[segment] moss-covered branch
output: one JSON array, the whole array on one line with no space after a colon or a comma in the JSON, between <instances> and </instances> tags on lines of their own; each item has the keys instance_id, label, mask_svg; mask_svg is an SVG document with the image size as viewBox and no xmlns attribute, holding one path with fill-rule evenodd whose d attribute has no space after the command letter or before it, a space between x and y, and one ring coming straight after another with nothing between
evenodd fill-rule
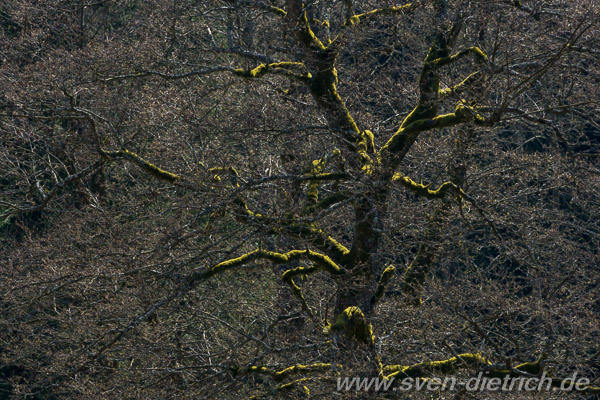
<instances>
[{"instance_id":1,"label":"moss-covered branch","mask_svg":"<svg viewBox=\"0 0 600 400\"><path fill-rule=\"evenodd\" d=\"M262 1L257 1L253 0L251 1L247 0L243 0L238 2L242 5L253 7L264 10L269 12L280 17L284 17L288 14L284 9L267 4Z\"/></svg>"},{"instance_id":2,"label":"moss-covered branch","mask_svg":"<svg viewBox=\"0 0 600 400\"><path fill-rule=\"evenodd\" d=\"M446 360L438 361L423 362L408 366L398 365L390 365L382 367L386 379L395 378L399 378L410 377L414 378L436 376L436 375L453 373L460 369L471 367L481 367L492 364L479 353L464 353Z\"/></svg>"},{"instance_id":3,"label":"moss-covered branch","mask_svg":"<svg viewBox=\"0 0 600 400\"><path fill-rule=\"evenodd\" d=\"M293 295L301 302L302 309L306 312L309 317L314 319L314 314L305 299L302 290L295 282L292 276L289 276L282 280L286 282L292 291ZM304 269L301 274L310 274L315 272L319 269L313 266L314 267L297 267Z\"/></svg>"},{"instance_id":4,"label":"moss-covered branch","mask_svg":"<svg viewBox=\"0 0 600 400\"><path fill-rule=\"evenodd\" d=\"M245 78L259 78L268 73L271 73L285 75L289 77L302 80L303 79L309 79L312 75L305 73L298 73L293 71L294 68L302 68L304 63L296 62L276 62L278 63L262 64L252 69L245 69L237 68L233 70L233 73L238 76Z\"/></svg>"},{"instance_id":5,"label":"moss-covered branch","mask_svg":"<svg viewBox=\"0 0 600 400\"><path fill-rule=\"evenodd\" d=\"M308 168L304 172L302 176L309 179L306 192L306 196L309 203L308 207L313 207L319 203L319 188L322 180L335 180L347 177L347 174L332 173L324 172L326 168L330 165L331 161L342 156L339 149L335 148L331 153L320 159L314 160Z\"/></svg>"},{"instance_id":6,"label":"moss-covered branch","mask_svg":"<svg viewBox=\"0 0 600 400\"><path fill-rule=\"evenodd\" d=\"M159 77L168 80L178 80L220 73L231 73L237 76L249 79L259 78L268 73L283 75L293 79L305 82L312 77L309 72L305 72L303 63L297 62L289 62L285 61L265 64L261 64L254 68L250 69L237 68L230 66L219 66L189 71L175 74L162 72L153 70L146 70L118 75L110 76L101 79L105 82L120 80L150 77Z\"/></svg>"},{"instance_id":7,"label":"moss-covered branch","mask_svg":"<svg viewBox=\"0 0 600 400\"><path fill-rule=\"evenodd\" d=\"M244 373L251 374L261 374L269 376L276 381L280 382L294 375L301 374L330 371L332 367L332 363L314 363L305 365L299 364L291 366L282 370L277 371L263 366L252 366L246 369Z\"/></svg>"},{"instance_id":8,"label":"moss-covered branch","mask_svg":"<svg viewBox=\"0 0 600 400\"><path fill-rule=\"evenodd\" d=\"M304 80L307 87L326 118L330 127L336 132L341 132L350 149L360 153L362 148L369 146L361 144L369 142L368 133L361 132L337 90L338 77L335 65L339 50L339 41L330 42L326 45L320 40L312 29L302 2L298 0L287 0L288 18L290 28L295 31L298 45L304 50L304 64L310 72L310 79ZM363 164L368 160L362 153L359 158Z\"/></svg>"},{"instance_id":9,"label":"moss-covered branch","mask_svg":"<svg viewBox=\"0 0 600 400\"><path fill-rule=\"evenodd\" d=\"M368 323L364 314L360 308L352 306L347 308L337 316L334 324L331 324L326 321L326 325L324 329L324 333L336 332L344 329L349 336L354 338L360 342L373 346L375 341L375 338L371 324Z\"/></svg>"},{"instance_id":10,"label":"moss-covered branch","mask_svg":"<svg viewBox=\"0 0 600 400\"><path fill-rule=\"evenodd\" d=\"M325 232L316 225L300 222L293 222L284 228L286 232L303 239L309 241L319 248L324 250L331 254L337 262L344 262L344 259L349 255L350 250L330 235Z\"/></svg>"},{"instance_id":11,"label":"moss-covered branch","mask_svg":"<svg viewBox=\"0 0 600 400\"><path fill-rule=\"evenodd\" d=\"M319 265L322 269L335 275L340 275L344 273L343 269L327 256L311 250L292 250L286 253L280 253L268 251L260 249L256 249L239 257L227 260L220 263L207 270L202 274L202 278L206 279L224 271L232 269L254 261L258 259L267 259L276 264L283 264L300 259L307 259Z\"/></svg>"},{"instance_id":12,"label":"moss-covered branch","mask_svg":"<svg viewBox=\"0 0 600 400\"><path fill-rule=\"evenodd\" d=\"M293 293L300 301L302 305L303 310L313 319L314 315L312 311L308 305L303 295L301 288L294 282L294 278L308 276L323 270L323 268L316 263L310 266L302 266L298 267L285 271L282 275L282 280L287 283L290 287Z\"/></svg>"},{"instance_id":13,"label":"moss-covered branch","mask_svg":"<svg viewBox=\"0 0 600 400\"><path fill-rule=\"evenodd\" d=\"M134 163L153 176L159 179L167 181L172 183L178 181L182 179L180 175L175 174L162 169L151 163L142 158L135 153L125 149L124 150L109 152L102 153L107 157L115 159L120 158L125 159Z\"/></svg>"},{"instance_id":14,"label":"moss-covered branch","mask_svg":"<svg viewBox=\"0 0 600 400\"><path fill-rule=\"evenodd\" d=\"M439 91L440 98L445 98L451 95L459 95L469 89L475 84L480 81L482 75L480 71L477 71L467 76L464 80L457 84L451 87L443 89Z\"/></svg>"},{"instance_id":15,"label":"moss-covered branch","mask_svg":"<svg viewBox=\"0 0 600 400\"><path fill-rule=\"evenodd\" d=\"M462 27L462 22L458 21L448 29L440 27L425 59L418 79L419 97L417 104L405 118L398 129L381 149L378 154L378 158L384 166L386 171L394 171L414 143L419 134L429 130L446 128L469 122L482 124L486 122L482 116L472 107L462 100L457 103L453 112L442 115L437 115L442 96L452 93L460 92L475 81L479 74L473 73L460 83L452 88L440 90L440 80L439 69L468 55L474 56L477 60L485 63L489 61L483 51L477 47L471 47L453 55L451 53L454 44ZM442 0L434 4L441 16L445 14L447 5Z\"/></svg>"},{"instance_id":16,"label":"moss-covered branch","mask_svg":"<svg viewBox=\"0 0 600 400\"><path fill-rule=\"evenodd\" d=\"M401 127L379 151L379 158L387 160L390 168L395 169L399 162L408 151L420 133L431 130L446 128L469 122L474 122L478 124L485 124L486 120L478 113L476 109L466 105L463 101L459 101L456 106L454 112L436 116L419 119L410 115L407 117ZM420 115L427 116L427 113ZM410 123L405 123L410 120Z\"/></svg>"},{"instance_id":17,"label":"moss-covered branch","mask_svg":"<svg viewBox=\"0 0 600 400\"><path fill-rule=\"evenodd\" d=\"M307 187L306 196L309 203L316 204L318 201L318 191L320 184L319 180L315 179L310 181L309 182ZM326 160L322 159L312 161L312 168L309 174L317 175L323 172L326 165Z\"/></svg>"},{"instance_id":18,"label":"moss-covered branch","mask_svg":"<svg viewBox=\"0 0 600 400\"><path fill-rule=\"evenodd\" d=\"M410 365L389 365L381 367L383 378L388 380L393 379L400 380L406 378L421 378L425 379L442 375L449 375L465 369L471 368L485 371L486 378L525 377L529 378L542 375L543 368L539 366L539 361L522 363L511 369L500 369L493 367L491 362L479 353L463 353L445 360L423 362ZM327 363L315 363L306 365L300 364L291 366L281 370L277 370L263 366L251 366L243 370L238 367L231 368L232 373L236 376L243 374L259 374L268 376L276 382L280 383L293 376L299 375L330 372L335 368L343 368L343 365ZM570 390L576 390L582 393L600 393L600 387L589 385L585 385L567 380L556 378L547 378L548 382L540 381L543 387L561 388L568 391L565 387L570 387ZM306 382L309 378L301 378L278 386L279 390L285 389L302 382Z\"/></svg>"},{"instance_id":19,"label":"moss-covered branch","mask_svg":"<svg viewBox=\"0 0 600 400\"><path fill-rule=\"evenodd\" d=\"M475 60L483 64L487 64L489 61L487 55L478 47L474 46L468 48L450 56L437 58L428 62L432 65L438 68L444 66L451 64L469 55L474 56Z\"/></svg>"},{"instance_id":20,"label":"moss-covered branch","mask_svg":"<svg viewBox=\"0 0 600 400\"><path fill-rule=\"evenodd\" d=\"M380 300L384 293L387 286L395 274L396 268L391 265L386 268L382 274L380 278L375 292L371 300L371 305L374 306Z\"/></svg>"},{"instance_id":21,"label":"moss-covered branch","mask_svg":"<svg viewBox=\"0 0 600 400\"><path fill-rule=\"evenodd\" d=\"M287 234L309 242L320 250L326 252L337 262L344 262L345 258L349 255L350 250L315 224L296 220L292 217L282 220L270 218L254 211L249 208L246 201L242 196L238 196L233 202L239 206L239 211L236 215L237 221L247 223L253 221L263 228L269 230L288 233ZM314 207L319 207L320 202L314 205ZM324 203L330 200L324 199Z\"/></svg>"},{"instance_id":22,"label":"moss-covered branch","mask_svg":"<svg viewBox=\"0 0 600 400\"><path fill-rule=\"evenodd\" d=\"M453 182L449 181L442 184L438 189L434 190L430 189L430 185L425 185L421 183L417 183L411 179L398 173L397 173L392 177L392 181L396 181L406 188L421 196L429 198L442 198L450 191L454 191L460 194L460 190Z\"/></svg>"},{"instance_id":23,"label":"moss-covered branch","mask_svg":"<svg viewBox=\"0 0 600 400\"><path fill-rule=\"evenodd\" d=\"M355 14L350 16L345 23L344 26L355 26L369 21L374 17L382 15L397 14L401 14L406 12L410 10L413 6L412 2L401 6L397 6L387 7L371 10L367 12L359 14Z\"/></svg>"}]
</instances>

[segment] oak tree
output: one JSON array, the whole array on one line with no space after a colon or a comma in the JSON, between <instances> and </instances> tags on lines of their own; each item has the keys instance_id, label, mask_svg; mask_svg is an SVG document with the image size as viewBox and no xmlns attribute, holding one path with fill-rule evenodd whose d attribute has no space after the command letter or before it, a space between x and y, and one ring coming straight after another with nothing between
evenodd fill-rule
<instances>
[{"instance_id":1,"label":"oak tree","mask_svg":"<svg viewBox=\"0 0 600 400\"><path fill-rule=\"evenodd\" d=\"M599 10L595 1L510 1L436 0L411 2L356 0L304 2L300 0L104 1L53 0L48 2L6 1L0 8L1 145L2 314L1 373L3 393L28 398L199 398L254 396L332 396L338 377L423 378L445 376L533 377L548 372L555 386L575 372L594 380L600 371L598 349L598 149ZM594 382L581 390L587 396L600 391ZM575 392L545 392L550 396L581 395ZM368 393L338 392L343 397Z\"/></svg>"}]
</instances>

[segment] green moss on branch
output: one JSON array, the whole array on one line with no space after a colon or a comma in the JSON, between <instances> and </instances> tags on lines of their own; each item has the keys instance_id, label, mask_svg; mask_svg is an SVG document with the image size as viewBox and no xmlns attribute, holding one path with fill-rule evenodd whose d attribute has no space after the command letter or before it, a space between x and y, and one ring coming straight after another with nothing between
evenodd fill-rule
<instances>
[{"instance_id":1,"label":"green moss on branch","mask_svg":"<svg viewBox=\"0 0 600 400\"><path fill-rule=\"evenodd\" d=\"M293 75L291 68L296 67L303 67L303 63L297 62L277 62L279 63L261 64L253 69L244 69L238 68L233 70L233 73L238 76L251 79L255 78L259 78L263 76L268 72L273 72Z\"/></svg>"},{"instance_id":2,"label":"green moss on branch","mask_svg":"<svg viewBox=\"0 0 600 400\"><path fill-rule=\"evenodd\" d=\"M142 158L135 153L125 149L126 150L122 150L113 152L104 152L104 155L111 158L122 158L132 162L136 164L151 175L159 179L167 181L172 183L181 180L181 176L167 171L162 169L151 163Z\"/></svg>"},{"instance_id":3,"label":"green moss on branch","mask_svg":"<svg viewBox=\"0 0 600 400\"><path fill-rule=\"evenodd\" d=\"M454 112L429 118L417 119L423 116L423 114L413 117L409 116L398 130L381 149L379 153L381 158L392 155L396 155L401 158L408 150L415 140L418 134L429 130L446 128L469 122L474 122L478 124L483 124L487 122L474 108L466 106L463 101L459 101L456 105ZM397 161L389 166L394 168L397 163ZM409 121L408 125L405 124Z\"/></svg>"},{"instance_id":4,"label":"green moss on branch","mask_svg":"<svg viewBox=\"0 0 600 400\"><path fill-rule=\"evenodd\" d=\"M386 377L387 379L394 378L412 377L413 378L434 376L438 374L447 374L455 372L460 369L469 367L490 365L491 363L478 353L464 353L446 360L425 362L415 364L410 366L396 365L388 365L383 368L384 374L389 373Z\"/></svg>"},{"instance_id":5,"label":"green moss on branch","mask_svg":"<svg viewBox=\"0 0 600 400\"><path fill-rule=\"evenodd\" d=\"M351 337L353 337L360 342L373 346L375 341L375 338L372 327L366 320L364 313L357 307L353 306L347 308L338 315L334 324L329 324L326 320L326 325L324 331L326 333L344 330Z\"/></svg>"},{"instance_id":6,"label":"green moss on branch","mask_svg":"<svg viewBox=\"0 0 600 400\"><path fill-rule=\"evenodd\" d=\"M311 203L316 204L318 201L318 191L320 184L320 180L317 179L309 181L306 193L307 199ZM311 169L308 175L318 175L323 172L326 164L326 160L324 159L313 160Z\"/></svg>"},{"instance_id":7,"label":"green moss on branch","mask_svg":"<svg viewBox=\"0 0 600 400\"><path fill-rule=\"evenodd\" d=\"M380 278L375 292L371 300L372 307L380 300L383 295L386 287L395 274L396 270L395 266L390 265L385 269Z\"/></svg>"},{"instance_id":8,"label":"green moss on branch","mask_svg":"<svg viewBox=\"0 0 600 400\"><path fill-rule=\"evenodd\" d=\"M212 177L217 181L221 181L221 176L216 172L228 172L231 177L231 182L233 187L239 188L239 184L238 181L239 175L237 171L234 167L228 166L225 167L214 167L209 169L209 172L215 173L216 174Z\"/></svg>"},{"instance_id":9,"label":"green moss on branch","mask_svg":"<svg viewBox=\"0 0 600 400\"><path fill-rule=\"evenodd\" d=\"M293 294L301 303L303 311L305 311L310 318L314 318L314 314L308 305L300 287L294 282L293 276L288 276L287 279L283 279L288 285L292 291ZM302 271L306 274L310 274L312 272ZM309 269L312 267L298 267L301 268L305 268ZM317 270L315 267L315 271Z\"/></svg>"},{"instance_id":10,"label":"green moss on branch","mask_svg":"<svg viewBox=\"0 0 600 400\"><path fill-rule=\"evenodd\" d=\"M449 88L441 89L439 92L440 97L445 97L451 95L458 95L464 91L471 87L471 85L478 81L481 76L481 71L476 71L468 76L462 81L456 85Z\"/></svg>"},{"instance_id":11,"label":"green moss on branch","mask_svg":"<svg viewBox=\"0 0 600 400\"><path fill-rule=\"evenodd\" d=\"M412 2L402 6L397 6L387 7L371 10L367 12L350 16L346 22L345 22L344 26L354 26L367 21L371 18L376 16L390 14L394 14L403 13L409 10L413 6Z\"/></svg>"},{"instance_id":12,"label":"green moss on branch","mask_svg":"<svg viewBox=\"0 0 600 400\"><path fill-rule=\"evenodd\" d=\"M478 47L471 47L451 56L438 58L433 60L429 61L429 63L437 67L445 66L455 62L467 55L471 55L479 62L485 64L489 62L487 55Z\"/></svg>"},{"instance_id":13,"label":"green moss on branch","mask_svg":"<svg viewBox=\"0 0 600 400\"><path fill-rule=\"evenodd\" d=\"M247 369L245 373L255 373L267 375L274 379L275 381L280 382L294 375L319 372L326 372L332 369L332 363L314 363L305 365L301 364L294 365L279 371L276 371L263 366L252 366Z\"/></svg>"},{"instance_id":14,"label":"green moss on branch","mask_svg":"<svg viewBox=\"0 0 600 400\"><path fill-rule=\"evenodd\" d=\"M232 269L259 259L267 259L277 264L284 264L302 258L307 259L316 263L324 270L329 272L335 275L339 275L345 273L343 269L327 256L320 253L309 250L292 250L286 253L280 253L268 251L260 249L256 249L239 257L221 262L204 272L204 278L206 279L224 271Z\"/></svg>"},{"instance_id":15,"label":"green moss on branch","mask_svg":"<svg viewBox=\"0 0 600 400\"><path fill-rule=\"evenodd\" d=\"M434 190L429 189L430 185L424 185L421 183L417 183L411 179L398 173L393 175L392 180L398 182L403 186L417 194L424 197L431 198L441 198L445 196L449 191L453 191L460 192L460 190L453 182L449 181L442 184L438 189Z\"/></svg>"}]
</instances>

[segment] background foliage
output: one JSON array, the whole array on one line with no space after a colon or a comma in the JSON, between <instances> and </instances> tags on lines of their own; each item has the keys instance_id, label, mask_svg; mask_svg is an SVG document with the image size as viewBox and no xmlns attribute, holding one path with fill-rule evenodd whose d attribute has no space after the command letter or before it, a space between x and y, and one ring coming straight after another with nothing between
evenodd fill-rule
<instances>
[{"instance_id":1,"label":"background foliage","mask_svg":"<svg viewBox=\"0 0 600 400\"><path fill-rule=\"evenodd\" d=\"M391 1L154 1L4 0L0 6L0 331L0 398L196 398L376 396L334 391L339 376L377 376L382 366L445 360L462 353L480 353L499 371L544 358L542 368L554 377L586 376L598 385L600 289L599 81L598 3L590 0L467 1L419 1L407 6ZM459 120L422 131L402 156L380 150L398 133L409 114L428 99L426 56L461 23L450 55L476 46L488 56L485 63L467 54L434 71L441 88L457 88L435 99L436 115L466 115ZM313 265L303 258L284 263L261 258L206 278L213 267L257 249L281 253L310 249L335 254L316 237L316 227L352 251L350 260L339 261L346 275L312 274L294 278L313 314L309 314L282 277L283 271ZM371 346L341 331L323 333L348 304L362 308L376 338ZM434 198L391 179L394 172L435 189L451 181L463 190ZM319 72L327 76L336 71L335 93L315 90ZM408 398L475 398L471 393L409 393ZM378 302L370 303L386 266L396 266ZM281 371L293 365L329 365L279 377L257 370ZM595 395L545 392L536 396L559 398ZM479 365L450 373L475 377ZM279 62L303 63L260 70L254 68ZM301 40L306 28L323 42ZM338 174L316 182L317 173ZM454 87L476 71L471 83ZM320 72L314 65L329 65L332 69ZM364 132L373 132L372 146Z\"/></svg>"}]
</instances>

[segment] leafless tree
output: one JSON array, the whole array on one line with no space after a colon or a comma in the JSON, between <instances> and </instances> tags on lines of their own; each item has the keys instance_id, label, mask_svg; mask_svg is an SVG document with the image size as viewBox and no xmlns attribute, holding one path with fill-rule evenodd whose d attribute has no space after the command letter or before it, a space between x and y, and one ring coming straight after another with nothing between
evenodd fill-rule
<instances>
[{"instance_id":1,"label":"leafless tree","mask_svg":"<svg viewBox=\"0 0 600 400\"><path fill-rule=\"evenodd\" d=\"M194 398L375 396L371 393L336 392L336 378L347 376L391 378L444 376L532 377L548 372L556 385L575 372L592 380L582 391L541 393L546 398L592 396L599 392L599 179L599 8L595 0L498 1L436 0L407 3L369 0L315 1L286 0L104 1L53 0L45 2L7 0L0 8L0 168L1 296L0 398ZM434 395L430 393L406 393L407 399ZM472 393L435 394L468 398ZM511 393L516 399L540 393Z\"/></svg>"}]
</instances>

